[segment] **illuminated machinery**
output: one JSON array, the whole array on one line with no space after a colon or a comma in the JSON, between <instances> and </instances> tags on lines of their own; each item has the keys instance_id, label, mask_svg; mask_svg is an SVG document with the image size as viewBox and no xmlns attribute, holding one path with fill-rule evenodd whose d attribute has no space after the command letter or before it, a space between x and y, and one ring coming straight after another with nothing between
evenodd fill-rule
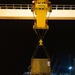
<instances>
[{"instance_id":1,"label":"illuminated machinery","mask_svg":"<svg viewBox=\"0 0 75 75\"><path fill-rule=\"evenodd\" d=\"M33 28L38 37L39 41L39 43L36 48L32 57L31 62L31 75L50 75L51 71L51 70L50 67L51 69L50 64L50 58L48 52L47 52L43 43L43 39L46 33L49 28L48 23L48 18L47 13L50 13L51 11L51 2L50 2L47 0L34 0L33 2L32 0L32 5L31 10L33 14L34 19L34 23ZM36 52L37 52L39 47L42 47L46 54L46 56L49 58L34 58L36 54Z\"/></svg>"}]
</instances>

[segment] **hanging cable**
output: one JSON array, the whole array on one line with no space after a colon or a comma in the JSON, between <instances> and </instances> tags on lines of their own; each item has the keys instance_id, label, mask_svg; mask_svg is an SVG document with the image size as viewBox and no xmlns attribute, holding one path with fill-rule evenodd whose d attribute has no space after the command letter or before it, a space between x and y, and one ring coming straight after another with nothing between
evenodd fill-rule
<instances>
[{"instance_id":1,"label":"hanging cable","mask_svg":"<svg viewBox=\"0 0 75 75\"><path fill-rule=\"evenodd\" d=\"M35 32L38 38L38 39L42 39L42 41L45 36L47 32L47 29L44 33L44 29L41 36L40 33L40 31L38 29L37 31L34 29ZM38 34L37 32L38 30Z\"/></svg>"},{"instance_id":2,"label":"hanging cable","mask_svg":"<svg viewBox=\"0 0 75 75\"><path fill-rule=\"evenodd\" d=\"M34 58L38 50L39 46L37 45L35 50L34 51L33 55L31 59Z\"/></svg>"},{"instance_id":3,"label":"hanging cable","mask_svg":"<svg viewBox=\"0 0 75 75\"><path fill-rule=\"evenodd\" d=\"M43 46L42 46L44 50L44 51L46 54L46 55L49 59L50 61L50 57L43 43Z\"/></svg>"},{"instance_id":4,"label":"hanging cable","mask_svg":"<svg viewBox=\"0 0 75 75\"><path fill-rule=\"evenodd\" d=\"M40 32L38 28L37 31L39 33L37 33L39 37L40 40L41 37Z\"/></svg>"},{"instance_id":5,"label":"hanging cable","mask_svg":"<svg viewBox=\"0 0 75 75\"><path fill-rule=\"evenodd\" d=\"M34 30L39 40L39 38L40 38L35 28Z\"/></svg>"},{"instance_id":6,"label":"hanging cable","mask_svg":"<svg viewBox=\"0 0 75 75\"><path fill-rule=\"evenodd\" d=\"M42 38L42 40L45 36L47 32L47 30L46 30Z\"/></svg>"},{"instance_id":7,"label":"hanging cable","mask_svg":"<svg viewBox=\"0 0 75 75\"><path fill-rule=\"evenodd\" d=\"M45 33L45 29L43 29L40 39L44 40L43 39Z\"/></svg>"},{"instance_id":8,"label":"hanging cable","mask_svg":"<svg viewBox=\"0 0 75 75\"><path fill-rule=\"evenodd\" d=\"M44 51L48 59L50 60L50 57L44 45L42 45ZM39 46L40 45L37 45L35 50L34 51L32 58L34 58L38 50Z\"/></svg>"}]
</instances>

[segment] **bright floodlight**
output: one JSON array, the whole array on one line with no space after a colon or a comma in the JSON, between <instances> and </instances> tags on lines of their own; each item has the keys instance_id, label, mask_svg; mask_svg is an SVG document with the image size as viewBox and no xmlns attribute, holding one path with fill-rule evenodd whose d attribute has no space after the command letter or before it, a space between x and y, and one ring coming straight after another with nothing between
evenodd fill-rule
<instances>
[{"instance_id":1,"label":"bright floodlight","mask_svg":"<svg viewBox=\"0 0 75 75\"><path fill-rule=\"evenodd\" d=\"M72 67L72 66L70 66L69 68L71 71Z\"/></svg>"}]
</instances>

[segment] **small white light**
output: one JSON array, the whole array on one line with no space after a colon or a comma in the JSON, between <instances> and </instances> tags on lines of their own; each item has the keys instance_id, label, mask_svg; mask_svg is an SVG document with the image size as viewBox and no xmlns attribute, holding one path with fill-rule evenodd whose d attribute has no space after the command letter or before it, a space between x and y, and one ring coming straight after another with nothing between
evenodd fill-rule
<instances>
[{"instance_id":1,"label":"small white light","mask_svg":"<svg viewBox=\"0 0 75 75\"><path fill-rule=\"evenodd\" d=\"M69 69L71 70L72 68L70 65Z\"/></svg>"},{"instance_id":2,"label":"small white light","mask_svg":"<svg viewBox=\"0 0 75 75\"><path fill-rule=\"evenodd\" d=\"M47 61L47 66L50 66L50 61Z\"/></svg>"},{"instance_id":3,"label":"small white light","mask_svg":"<svg viewBox=\"0 0 75 75\"><path fill-rule=\"evenodd\" d=\"M31 2L34 3L34 1Z\"/></svg>"}]
</instances>

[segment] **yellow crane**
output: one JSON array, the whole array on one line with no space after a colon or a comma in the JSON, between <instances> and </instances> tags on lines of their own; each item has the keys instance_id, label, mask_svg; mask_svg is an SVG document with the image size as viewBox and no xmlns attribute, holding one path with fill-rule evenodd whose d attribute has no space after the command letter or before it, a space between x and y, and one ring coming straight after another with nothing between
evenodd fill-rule
<instances>
[{"instance_id":1,"label":"yellow crane","mask_svg":"<svg viewBox=\"0 0 75 75\"><path fill-rule=\"evenodd\" d=\"M42 30L43 29L48 30L49 28L47 21L48 22L47 16L46 18L47 14L47 12L51 12L52 11L51 2L47 0L35 0L33 1L32 2L32 6L31 10L33 13L34 16L35 14L34 18L34 22L33 29L36 30L37 28L37 30L41 29ZM39 43L39 45L43 45L42 42L43 44L42 38L40 38ZM42 37L43 37L43 36L42 35Z\"/></svg>"},{"instance_id":2,"label":"yellow crane","mask_svg":"<svg viewBox=\"0 0 75 75\"><path fill-rule=\"evenodd\" d=\"M36 48L36 50L35 50L31 60L31 75L50 75L51 71L50 67L51 69L50 63L50 59L48 54L43 43L43 39L46 33L49 28L48 23L47 24L48 20L47 13L52 11L51 2L47 0L35 0L33 1L32 2L32 6L31 10L33 14L34 18L34 23L33 28L38 36L39 40L39 44ZM40 46L43 47L44 50L48 58L34 58L34 55L35 57L37 50L38 52L38 47ZM39 31L43 32L41 33L37 31Z\"/></svg>"},{"instance_id":3,"label":"yellow crane","mask_svg":"<svg viewBox=\"0 0 75 75\"><path fill-rule=\"evenodd\" d=\"M50 2L47 0L36 0L32 1L32 9L31 9L34 15L35 14L36 15L33 28L36 29L48 29L49 28L47 24L47 17L46 19L47 12L50 12L51 10L51 2Z\"/></svg>"}]
</instances>

